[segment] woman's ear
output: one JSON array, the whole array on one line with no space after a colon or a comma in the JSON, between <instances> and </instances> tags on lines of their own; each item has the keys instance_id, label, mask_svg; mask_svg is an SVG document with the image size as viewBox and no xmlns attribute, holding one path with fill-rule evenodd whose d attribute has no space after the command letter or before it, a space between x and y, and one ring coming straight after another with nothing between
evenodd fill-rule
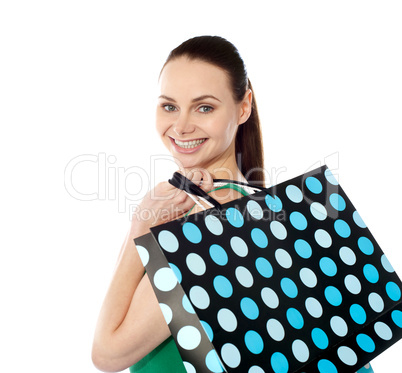
<instances>
[{"instance_id":1,"label":"woman's ear","mask_svg":"<svg viewBox=\"0 0 402 373\"><path fill-rule=\"evenodd\" d=\"M252 98L253 100L252 94L252 90L250 89L249 88L246 92L244 97L241 103L240 110L239 122L238 123L239 125L244 123L247 121L251 114L252 108Z\"/></svg>"}]
</instances>

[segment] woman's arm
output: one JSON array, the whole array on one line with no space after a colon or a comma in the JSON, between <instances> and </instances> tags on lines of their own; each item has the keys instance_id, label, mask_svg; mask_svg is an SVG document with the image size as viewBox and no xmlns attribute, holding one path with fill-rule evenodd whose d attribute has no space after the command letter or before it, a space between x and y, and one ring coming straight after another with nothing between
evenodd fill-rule
<instances>
[{"instance_id":1,"label":"woman's arm","mask_svg":"<svg viewBox=\"0 0 402 373\"><path fill-rule=\"evenodd\" d=\"M137 252L133 239L149 232L150 227L175 218L192 207L194 203L184 192L179 191L166 182L157 185L155 189L146 196L141 204L139 209L148 209L151 216L149 220L145 221L134 215L130 229L122 246L113 277L101 309L95 332L92 351L92 359L95 366L99 369L106 372L117 372L125 369L137 362L166 339L170 334L147 275L144 276L144 268Z\"/></svg>"}]
</instances>

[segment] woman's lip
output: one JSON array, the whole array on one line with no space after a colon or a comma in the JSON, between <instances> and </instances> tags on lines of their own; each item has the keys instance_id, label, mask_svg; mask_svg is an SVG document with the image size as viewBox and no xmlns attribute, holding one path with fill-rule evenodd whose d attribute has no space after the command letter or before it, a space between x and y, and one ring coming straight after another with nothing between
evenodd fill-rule
<instances>
[{"instance_id":1,"label":"woman's lip","mask_svg":"<svg viewBox=\"0 0 402 373\"><path fill-rule=\"evenodd\" d=\"M177 145L174 138L173 138L169 136L169 138L174 149L179 153L185 154L189 154L193 153L197 151L201 148L203 144L207 142L208 139L206 138L201 138L186 140L178 140L184 142L188 142L193 141L200 140L204 139L204 141L200 144L195 147L191 148L183 148Z\"/></svg>"}]
</instances>

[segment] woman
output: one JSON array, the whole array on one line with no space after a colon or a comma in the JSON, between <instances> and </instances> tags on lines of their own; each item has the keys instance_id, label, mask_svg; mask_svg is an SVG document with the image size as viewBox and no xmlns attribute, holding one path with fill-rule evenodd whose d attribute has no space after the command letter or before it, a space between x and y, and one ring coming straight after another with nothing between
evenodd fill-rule
<instances>
[{"instance_id":1,"label":"woman","mask_svg":"<svg viewBox=\"0 0 402 373\"><path fill-rule=\"evenodd\" d=\"M214 188L212 178L230 179L264 184L262 139L257 109L251 85L248 79L244 64L236 48L224 38L205 36L188 40L172 51L161 71L159 82L160 91L156 115L156 128L163 142L174 157L182 172L221 203L228 202L248 193L242 189ZM206 208L201 201L196 203L184 192L177 190L167 182L162 182L149 192L140 205L138 213L133 216L132 223L120 253L114 275L99 316L93 347L93 362L101 371L116 372L130 367L130 372L186 372L179 354L166 323L135 247L133 239L149 232L150 227ZM139 216L151 216L146 221ZM151 214L141 214L141 210Z\"/></svg>"}]
</instances>

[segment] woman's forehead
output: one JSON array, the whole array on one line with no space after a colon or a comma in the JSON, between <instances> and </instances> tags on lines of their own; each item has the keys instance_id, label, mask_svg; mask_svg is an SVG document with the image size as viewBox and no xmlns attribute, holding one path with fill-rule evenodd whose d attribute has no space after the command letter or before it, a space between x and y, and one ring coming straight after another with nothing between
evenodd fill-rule
<instances>
[{"instance_id":1,"label":"woman's forehead","mask_svg":"<svg viewBox=\"0 0 402 373\"><path fill-rule=\"evenodd\" d=\"M161 74L159 82L160 94L172 97L175 95L186 97L189 95L194 96L199 96L208 94L223 98L231 95L228 76L224 70L212 64L198 60L192 60L182 57L168 62L165 66ZM188 97L189 99L194 97Z\"/></svg>"}]
</instances>

